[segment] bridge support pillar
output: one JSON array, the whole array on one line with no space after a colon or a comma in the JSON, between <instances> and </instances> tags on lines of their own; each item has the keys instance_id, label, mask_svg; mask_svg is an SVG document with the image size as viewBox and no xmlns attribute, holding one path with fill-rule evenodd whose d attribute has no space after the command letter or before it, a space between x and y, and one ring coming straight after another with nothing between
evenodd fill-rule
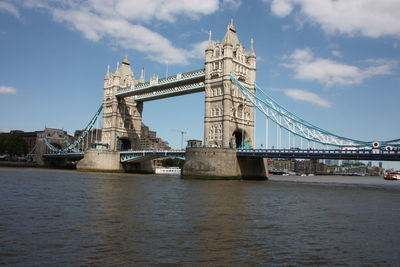
<instances>
[{"instance_id":1,"label":"bridge support pillar","mask_svg":"<svg viewBox=\"0 0 400 267\"><path fill-rule=\"evenodd\" d=\"M266 159L261 158L237 157L236 150L232 149L216 148L187 148L186 153L186 162L183 168L183 174L184 178L215 179L250 179L265 180L267 179L268 171L267 163Z\"/></svg>"},{"instance_id":2,"label":"bridge support pillar","mask_svg":"<svg viewBox=\"0 0 400 267\"><path fill-rule=\"evenodd\" d=\"M120 156L119 152L115 151L88 150L85 153L84 158L78 162L77 167L78 170L95 170L114 171L118 171L122 170L122 166L120 162Z\"/></svg>"}]
</instances>

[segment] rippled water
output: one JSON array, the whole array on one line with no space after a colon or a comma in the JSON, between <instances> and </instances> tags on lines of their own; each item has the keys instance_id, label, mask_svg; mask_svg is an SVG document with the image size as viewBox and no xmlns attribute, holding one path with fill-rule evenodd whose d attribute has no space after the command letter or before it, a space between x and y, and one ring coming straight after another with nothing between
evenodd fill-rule
<instances>
[{"instance_id":1,"label":"rippled water","mask_svg":"<svg viewBox=\"0 0 400 267\"><path fill-rule=\"evenodd\" d=\"M175 176L84 173L68 171L29 169L0 169L0 264L20 266L76 266L80 265L123 266L158 264L189 265L311 265L400 265L400 187L395 183L378 186L357 185L357 179L351 184L316 184L273 181L214 181L182 180Z\"/></svg>"}]
</instances>

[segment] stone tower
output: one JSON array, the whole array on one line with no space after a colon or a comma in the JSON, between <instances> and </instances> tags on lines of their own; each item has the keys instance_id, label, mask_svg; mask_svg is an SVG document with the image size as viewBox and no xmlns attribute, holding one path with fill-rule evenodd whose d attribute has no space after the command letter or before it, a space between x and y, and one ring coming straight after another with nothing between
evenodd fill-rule
<instances>
[{"instance_id":1,"label":"stone tower","mask_svg":"<svg viewBox=\"0 0 400 267\"><path fill-rule=\"evenodd\" d=\"M115 95L120 88L124 88L143 81L143 74L139 80L135 80L133 72L132 72L129 60L125 58L120 66L118 65L114 74L110 73L109 66L105 75L104 84L103 109L102 124L102 143L108 144L108 148L112 151L126 150L131 149L138 149L140 144L140 138L142 117L143 103L141 102L136 102L133 97L117 98Z\"/></svg>"},{"instance_id":2,"label":"stone tower","mask_svg":"<svg viewBox=\"0 0 400 267\"><path fill-rule=\"evenodd\" d=\"M250 102L245 99L237 87L230 81L230 73L234 74L237 79L248 88L254 92L254 85L256 77L256 58L252 40L248 55L239 40L233 23L228 25L226 34L222 42L212 42L210 33L208 45L205 51L206 56L205 67L205 109L204 132L204 141L206 147L234 148L244 147L253 148L254 142L253 138L254 134L254 117L255 109Z\"/></svg>"}]
</instances>

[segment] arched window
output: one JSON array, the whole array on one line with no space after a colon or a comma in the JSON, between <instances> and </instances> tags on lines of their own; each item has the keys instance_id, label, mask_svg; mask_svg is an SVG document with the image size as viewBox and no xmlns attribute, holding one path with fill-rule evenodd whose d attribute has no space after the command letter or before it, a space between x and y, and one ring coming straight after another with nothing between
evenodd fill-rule
<instances>
[{"instance_id":1,"label":"arched window","mask_svg":"<svg viewBox=\"0 0 400 267\"><path fill-rule=\"evenodd\" d=\"M237 112L236 117L241 118L242 118L243 110L243 106L244 105L240 104L237 109Z\"/></svg>"}]
</instances>

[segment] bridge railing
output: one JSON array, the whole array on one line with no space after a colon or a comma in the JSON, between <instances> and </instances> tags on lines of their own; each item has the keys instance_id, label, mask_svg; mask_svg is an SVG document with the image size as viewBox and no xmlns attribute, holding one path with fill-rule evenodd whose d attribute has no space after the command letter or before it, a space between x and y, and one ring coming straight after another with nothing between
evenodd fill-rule
<instances>
[{"instance_id":1,"label":"bridge railing","mask_svg":"<svg viewBox=\"0 0 400 267\"><path fill-rule=\"evenodd\" d=\"M335 149L331 150L317 149L237 149L238 153L295 153L302 154L300 153L319 154L375 154L392 155L396 155L400 154L400 151L396 151L392 150L392 151L376 149L366 150L345 150Z\"/></svg>"},{"instance_id":2,"label":"bridge railing","mask_svg":"<svg viewBox=\"0 0 400 267\"><path fill-rule=\"evenodd\" d=\"M185 81L200 77L205 76L205 70L203 69L193 71L189 72L175 75L164 78L158 79L154 81L150 81L143 83L138 84L136 85L132 84L130 87L120 88L119 87L117 94L115 95L120 95L129 92L135 91L135 93L140 93L140 91L143 91L156 86L160 86L181 81Z\"/></svg>"},{"instance_id":3,"label":"bridge railing","mask_svg":"<svg viewBox=\"0 0 400 267\"><path fill-rule=\"evenodd\" d=\"M121 151L120 154L120 160L122 163L130 161L143 159L151 157L172 157L177 158L184 159L186 151L183 149L179 150L142 150L134 151L130 150L126 151Z\"/></svg>"},{"instance_id":4,"label":"bridge railing","mask_svg":"<svg viewBox=\"0 0 400 267\"><path fill-rule=\"evenodd\" d=\"M203 82L199 82L199 83L190 84L176 87L169 88L167 89L149 92L138 95L138 96L134 99L143 101L144 100L148 100L159 97L159 96L172 95L177 94L175 93L180 93L184 94L186 92L191 92L195 90L202 90L205 86Z\"/></svg>"},{"instance_id":5,"label":"bridge railing","mask_svg":"<svg viewBox=\"0 0 400 267\"><path fill-rule=\"evenodd\" d=\"M302 149L244 149L237 151L237 155L243 157L249 156L250 157L280 158L292 158L315 159L330 159L353 160L364 160L371 161L375 160L382 161L400 161L400 151L390 151L377 149L367 150L338 150L306 149L308 150Z\"/></svg>"}]
</instances>

